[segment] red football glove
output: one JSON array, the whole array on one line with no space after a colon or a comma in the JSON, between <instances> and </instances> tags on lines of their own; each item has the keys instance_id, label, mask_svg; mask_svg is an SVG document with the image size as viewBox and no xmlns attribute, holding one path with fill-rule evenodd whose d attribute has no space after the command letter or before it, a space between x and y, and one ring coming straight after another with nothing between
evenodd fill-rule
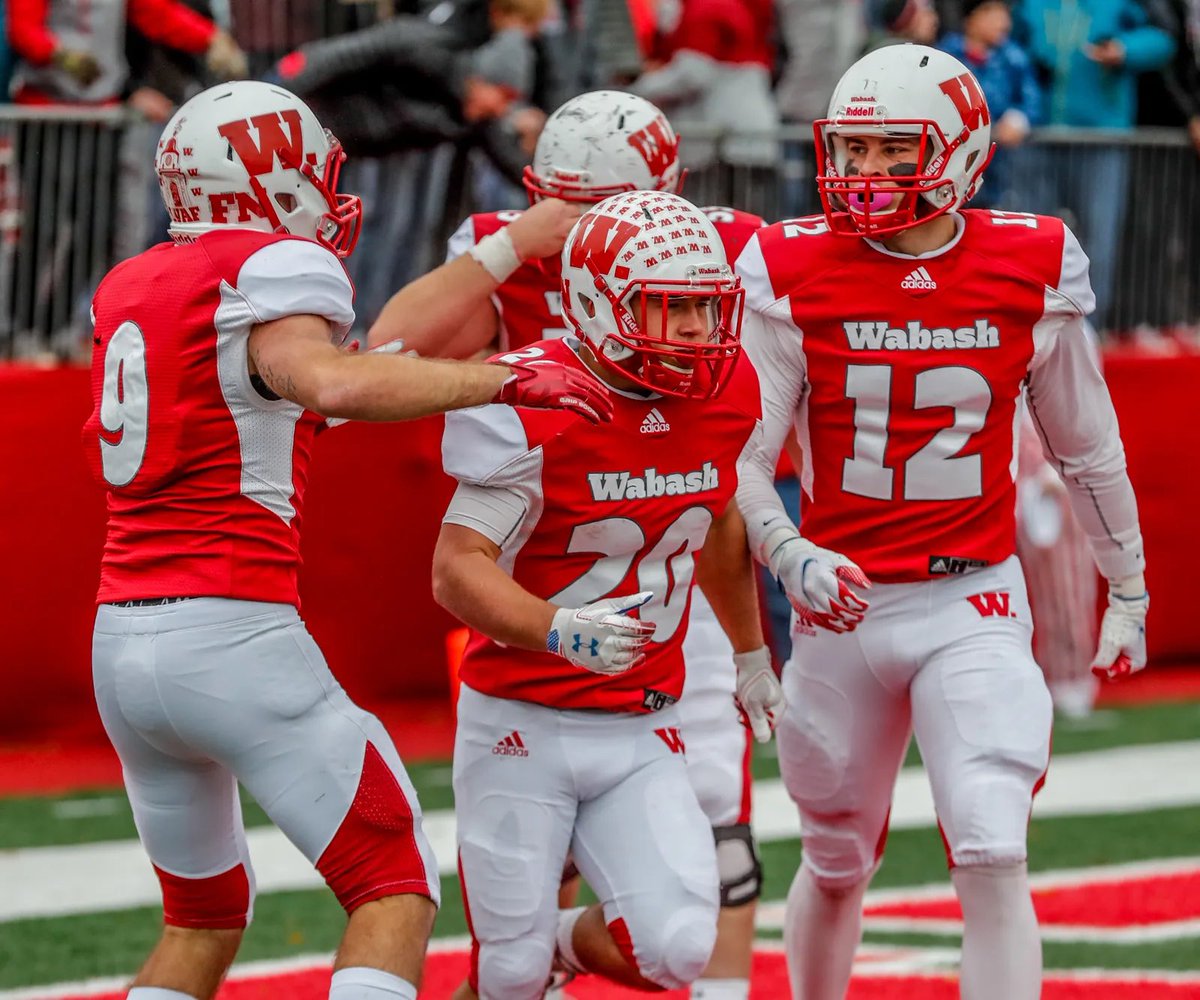
<instances>
[{"instance_id":1,"label":"red football glove","mask_svg":"<svg viewBox=\"0 0 1200 1000\"><path fill-rule=\"evenodd\" d=\"M607 422L612 418L613 406L607 389L594 376L549 360L541 360L519 365L507 365L512 374L502 385L492 402L515 406L570 410L595 423Z\"/></svg>"}]
</instances>

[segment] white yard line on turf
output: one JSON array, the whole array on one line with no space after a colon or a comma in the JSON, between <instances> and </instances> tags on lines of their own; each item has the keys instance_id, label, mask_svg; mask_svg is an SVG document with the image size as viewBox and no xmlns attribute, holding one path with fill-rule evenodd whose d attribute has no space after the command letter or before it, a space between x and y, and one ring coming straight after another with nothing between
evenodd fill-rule
<instances>
[{"instance_id":1,"label":"white yard line on turf","mask_svg":"<svg viewBox=\"0 0 1200 1000\"><path fill-rule=\"evenodd\" d=\"M0 851L0 922L25 918L117 910L159 905L159 885L137 841L115 841L75 845ZM1132 812L1156 808L1200 804L1200 740L1112 749L1064 756L1055 760L1033 810L1035 817ZM323 884L304 857L274 827L258 827L247 832L259 893L314 888ZM780 780L756 781L753 806L755 834L764 842L798 837L798 819ZM891 825L893 829L933 826L936 822L927 780L919 767L902 770L893 803ZM455 818L449 809L425 814L425 829L444 875L455 873Z\"/></svg>"}]
</instances>

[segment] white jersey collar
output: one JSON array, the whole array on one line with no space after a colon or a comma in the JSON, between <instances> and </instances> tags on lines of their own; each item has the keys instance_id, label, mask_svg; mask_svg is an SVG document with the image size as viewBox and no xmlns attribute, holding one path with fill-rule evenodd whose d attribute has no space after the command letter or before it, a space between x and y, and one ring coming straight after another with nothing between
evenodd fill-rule
<instances>
[{"instance_id":1,"label":"white jersey collar","mask_svg":"<svg viewBox=\"0 0 1200 1000\"><path fill-rule=\"evenodd\" d=\"M864 238L864 242L880 253L895 258L909 260L918 260L934 258L943 255L955 247L961 239L965 230L965 218L960 212L953 212L952 216L955 222L956 230L953 238L941 247L916 255L906 254L890 250L878 241Z\"/></svg>"}]
</instances>

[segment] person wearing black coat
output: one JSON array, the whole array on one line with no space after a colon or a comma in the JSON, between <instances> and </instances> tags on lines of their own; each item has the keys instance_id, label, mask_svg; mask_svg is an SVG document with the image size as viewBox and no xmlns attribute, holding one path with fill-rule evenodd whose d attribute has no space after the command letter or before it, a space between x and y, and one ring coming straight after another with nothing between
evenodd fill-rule
<instances>
[{"instance_id":1,"label":"person wearing black coat","mask_svg":"<svg viewBox=\"0 0 1200 1000\"><path fill-rule=\"evenodd\" d=\"M411 15L399 15L357 32L307 44L281 59L277 67L279 82L305 100L337 136L351 157L370 157L405 151L429 149L446 142L481 148L502 173L518 183L525 160L514 135L500 123L521 91L516 80L486 78L479 73L468 37L451 27ZM520 53L509 62L512 73L520 73Z\"/></svg>"}]
</instances>

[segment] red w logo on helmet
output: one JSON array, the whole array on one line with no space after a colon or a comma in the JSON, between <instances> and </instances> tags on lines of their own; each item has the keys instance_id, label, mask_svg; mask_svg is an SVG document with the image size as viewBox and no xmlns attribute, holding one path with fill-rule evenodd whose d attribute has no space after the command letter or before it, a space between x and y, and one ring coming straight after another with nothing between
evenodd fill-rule
<instances>
[{"instance_id":1,"label":"red w logo on helmet","mask_svg":"<svg viewBox=\"0 0 1200 1000\"><path fill-rule=\"evenodd\" d=\"M249 119L230 122L218 127L218 133L228 141L251 176L269 173L273 170L276 158L290 166L299 166L304 156L301 119L298 111L291 108L256 116ZM251 126L257 131L258 143L251 135ZM284 123L287 127L287 135L284 131Z\"/></svg>"},{"instance_id":2,"label":"red w logo on helmet","mask_svg":"<svg viewBox=\"0 0 1200 1000\"><path fill-rule=\"evenodd\" d=\"M660 179L676 159L678 150L679 140L670 136L670 128L664 117L660 115L644 128L630 135L627 142L640 153L652 174Z\"/></svg>"},{"instance_id":3,"label":"red w logo on helmet","mask_svg":"<svg viewBox=\"0 0 1200 1000\"><path fill-rule=\"evenodd\" d=\"M604 215L598 215L590 218L580 225L569 252L569 263L572 268L584 268L589 258L600 275L612 273L619 279L628 277L629 269L623 266L613 267L618 255L625 246L639 231L639 227L629 222Z\"/></svg>"},{"instance_id":4,"label":"red w logo on helmet","mask_svg":"<svg viewBox=\"0 0 1200 1000\"><path fill-rule=\"evenodd\" d=\"M940 88L954 104L966 128L971 131L978 129L981 124L990 125L990 116L985 97L973 75L965 73L939 84Z\"/></svg>"}]
</instances>

